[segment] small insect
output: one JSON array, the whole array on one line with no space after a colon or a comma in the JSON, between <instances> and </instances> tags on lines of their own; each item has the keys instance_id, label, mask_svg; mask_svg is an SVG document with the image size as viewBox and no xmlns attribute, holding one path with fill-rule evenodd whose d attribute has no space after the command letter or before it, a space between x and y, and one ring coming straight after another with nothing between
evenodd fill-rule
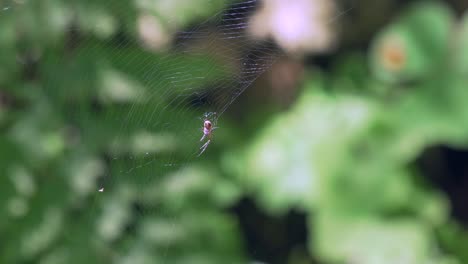
<instances>
[{"instance_id":1,"label":"small insect","mask_svg":"<svg viewBox=\"0 0 468 264\"><path fill-rule=\"evenodd\" d=\"M204 152L210 143L212 138L212 133L217 127L212 126L214 125L210 119L210 117L216 116L216 112L212 113L206 113L204 116L204 121L202 129L203 133L203 137L199 140L202 141L206 138L209 139L200 147L201 151L198 155L199 156ZM215 119L214 119L212 120L217 120Z\"/></svg>"}]
</instances>

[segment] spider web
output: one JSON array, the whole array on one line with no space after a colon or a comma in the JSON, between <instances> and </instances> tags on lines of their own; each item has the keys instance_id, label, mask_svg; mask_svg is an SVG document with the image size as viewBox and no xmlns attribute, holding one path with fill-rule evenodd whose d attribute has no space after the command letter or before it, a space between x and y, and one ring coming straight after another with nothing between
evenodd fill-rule
<instances>
[{"instance_id":1,"label":"spider web","mask_svg":"<svg viewBox=\"0 0 468 264\"><path fill-rule=\"evenodd\" d=\"M145 185L157 176L159 170L162 175L174 170L179 170L195 159L200 153L199 147L205 143L200 141L204 116L209 116L215 124L235 100L265 71L270 67L280 52L271 41L254 42L246 34L249 16L259 4L258 0L236 1L227 5L217 13L185 30L174 33L174 42L170 50L154 58L143 58L137 61L138 69L136 73L140 82L151 89L138 95L137 101L153 102L142 106L138 103L132 104L127 112L117 117L121 126L115 142L117 147L124 141L129 141L128 136L134 133L133 144L137 145L138 138L147 136L150 142L152 133L168 144L150 150L125 151L123 156L116 155L111 159L123 167L104 179L104 186L111 185L117 175L134 178L132 174L139 175L141 170L142 185ZM122 65L135 60L134 54L126 55L125 52L117 59ZM121 48L134 44L123 41Z\"/></svg>"},{"instance_id":2,"label":"spider web","mask_svg":"<svg viewBox=\"0 0 468 264\"><path fill-rule=\"evenodd\" d=\"M26 76L37 83L54 104L53 115L65 120L67 135L73 141L70 160L79 162L67 164L63 170L75 167L84 171L66 179L69 184L64 199L87 213L85 222L94 233L75 227L67 227L66 241L88 240L86 235L99 241L90 244L107 252L109 256L99 256L105 261L117 259L120 263L144 263L171 262L181 252L179 247L188 248L194 245L178 245L179 237L189 232L176 230L187 225L194 211L184 206L184 186L192 184L183 180L192 174L204 174L191 169L200 151L203 119L206 112L219 127L214 133L223 133L223 115L236 100L281 54L272 41L253 41L248 35L249 17L262 2L257 0L226 2L199 1L213 7L210 14L204 14L181 23L181 18L168 18L154 10L148 10L148 1L102 1L98 4L93 2L37 1L18 0L2 3L0 7L6 21L17 21L16 30L31 40L23 47L19 47L18 63L26 70ZM149 50L139 38L137 27L138 15L152 15L164 27L175 31L167 33L174 38L166 49ZM150 241L157 252L146 259L139 259L143 255L140 237ZM30 19L59 26L48 28L26 26ZM216 138L199 159L216 152ZM48 3L60 9L55 13L40 13ZM86 200L91 198L93 206L86 206ZM113 246L127 251L121 252L113 251ZM158 230L146 234L142 230ZM202 206L194 202L195 207Z\"/></svg>"},{"instance_id":3,"label":"spider web","mask_svg":"<svg viewBox=\"0 0 468 264\"><path fill-rule=\"evenodd\" d=\"M140 193L131 196L139 206L138 214L155 216L154 220L145 223L158 230L151 241L164 239L159 248L160 252L159 256L164 261L171 262L181 250L179 244L172 244L170 240L179 229L184 228L184 222L192 217L199 218L198 213L194 215L190 207L206 210L204 205L196 203L184 203L184 185L198 184L186 179L197 173L192 168L192 164L200 152L199 147L206 142L200 142L204 115L210 116L213 123L222 127L222 122L218 122L229 107L258 76L269 68L279 53L270 42L254 42L247 37L248 18L259 3L255 0L249 0L232 3L207 19L185 30L175 33L175 40L171 50L159 58L138 60L138 67L145 87L156 87L138 96L138 100L153 102L149 109L137 103L132 104L128 112L120 117L122 125L116 141L117 145L128 140L128 136L133 134L133 140L138 141L144 135L154 135L153 140L159 141L160 148L148 149L134 153L127 151L112 157L114 171L105 177L103 182L105 190L120 189L123 182L126 190L130 184ZM214 140L200 158L209 155L216 140ZM163 192L166 187L167 194L159 196L153 192ZM233 258L226 256L221 259L211 261L217 262ZM123 63L133 59L130 55L128 58L121 58ZM164 233L174 234L165 239ZM190 257L194 252L189 249L187 253ZM203 221L203 215L196 222ZM134 258L126 257L133 263ZM206 177L202 171L200 177ZM143 140L140 145L147 145ZM165 147L163 142L168 143Z\"/></svg>"}]
</instances>

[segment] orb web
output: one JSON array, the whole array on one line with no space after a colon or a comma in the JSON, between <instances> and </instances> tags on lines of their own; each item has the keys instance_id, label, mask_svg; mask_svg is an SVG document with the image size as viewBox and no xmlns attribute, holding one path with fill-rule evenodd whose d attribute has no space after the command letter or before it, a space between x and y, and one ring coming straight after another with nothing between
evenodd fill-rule
<instances>
[{"instance_id":1,"label":"orb web","mask_svg":"<svg viewBox=\"0 0 468 264\"><path fill-rule=\"evenodd\" d=\"M81 1L73 2L54 0L43 1L13 0L1 4L0 20L14 29L15 33L3 31L20 39L23 46L14 47L17 65L11 72L29 80L29 97L40 105L44 96L49 103L45 107L43 118L53 118L65 124L60 129L67 141L66 164L59 169L65 175L66 189L60 192L64 197L58 201L65 209L71 207L83 213L79 226L68 225L64 236L66 241L92 241L88 246L100 249L97 258L118 263L159 263L187 263L177 256L181 250L195 248L200 252L205 251L189 243L191 232L183 229L194 225L189 221L201 210L207 210L206 215L215 215L203 206L213 202L201 195L200 201L186 201L185 191L204 179L206 173L194 168L196 163L207 156L219 153L215 134L223 131L223 116L240 95L264 72L269 69L281 52L271 40L256 41L247 34L252 13L263 3L259 0L225 1L181 1L177 7L174 1ZM207 149L200 155L203 120L208 115L218 127ZM58 246L58 258L68 252ZM204 215L193 221L203 223ZM215 226L202 227L218 232ZM38 89L44 94L36 94L33 89ZM187 5L196 10L185 9Z\"/></svg>"}]
</instances>

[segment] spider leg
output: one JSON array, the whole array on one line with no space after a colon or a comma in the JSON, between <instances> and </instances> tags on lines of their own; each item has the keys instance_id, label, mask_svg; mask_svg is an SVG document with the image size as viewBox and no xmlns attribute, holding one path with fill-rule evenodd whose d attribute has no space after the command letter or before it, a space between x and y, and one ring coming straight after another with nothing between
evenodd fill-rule
<instances>
[{"instance_id":1,"label":"spider leg","mask_svg":"<svg viewBox=\"0 0 468 264\"><path fill-rule=\"evenodd\" d=\"M200 147L200 149L206 149L211 140L209 139L205 144Z\"/></svg>"},{"instance_id":2,"label":"spider leg","mask_svg":"<svg viewBox=\"0 0 468 264\"><path fill-rule=\"evenodd\" d=\"M204 145L200 147L201 151L198 155L199 156L206 150L211 140L210 138Z\"/></svg>"},{"instance_id":3,"label":"spider leg","mask_svg":"<svg viewBox=\"0 0 468 264\"><path fill-rule=\"evenodd\" d=\"M203 141L205 139L206 135L204 134L200 140L201 141Z\"/></svg>"}]
</instances>

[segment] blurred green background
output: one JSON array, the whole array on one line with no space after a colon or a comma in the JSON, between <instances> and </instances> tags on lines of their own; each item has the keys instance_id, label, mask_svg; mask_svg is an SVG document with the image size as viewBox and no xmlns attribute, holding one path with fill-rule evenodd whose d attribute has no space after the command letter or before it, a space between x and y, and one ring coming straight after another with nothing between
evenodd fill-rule
<instances>
[{"instance_id":1,"label":"blurred green background","mask_svg":"<svg viewBox=\"0 0 468 264\"><path fill-rule=\"evenodd\" d=\"M467 1L315 0L234 1L220 0L123 0L117 1L13 0L0 3L0 263L258 263L435 264L468 263L468 18ZM208 116L217 126L209 147L198 158L204 113L215 113Z\"/></svg>"}]
</instances>

